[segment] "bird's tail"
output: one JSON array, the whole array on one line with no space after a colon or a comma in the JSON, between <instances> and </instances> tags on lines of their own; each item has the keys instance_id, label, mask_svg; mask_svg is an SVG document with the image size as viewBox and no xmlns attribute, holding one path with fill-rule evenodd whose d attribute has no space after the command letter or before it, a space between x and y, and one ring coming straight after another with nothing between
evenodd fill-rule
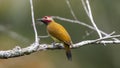
<instances>
[{"instance_id":1,"label":"bird's tail","mask_svg":"<svg viewBox=\"0 0 120 68\"><path fill-rule=\"evenodd\" d=\"M64 44L65 49L67 58L68 60L72 61L72 56L71 52L70 45Z\"/></svg>"}]
</instances>

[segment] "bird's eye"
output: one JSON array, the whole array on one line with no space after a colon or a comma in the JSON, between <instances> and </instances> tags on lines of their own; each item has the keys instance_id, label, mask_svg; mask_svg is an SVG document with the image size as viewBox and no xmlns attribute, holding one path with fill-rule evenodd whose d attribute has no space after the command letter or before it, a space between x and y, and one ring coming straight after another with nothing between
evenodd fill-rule
<instances>
[{"instance_id":1,"label":"bird's eye","mask_svg":"<svg viewBox=\"0 0 120 68\"><path fill-rule=\"evenodd\" d=\"M46 19L47 19L47 17L43 17Z\"/></svg>"}]
</instances>

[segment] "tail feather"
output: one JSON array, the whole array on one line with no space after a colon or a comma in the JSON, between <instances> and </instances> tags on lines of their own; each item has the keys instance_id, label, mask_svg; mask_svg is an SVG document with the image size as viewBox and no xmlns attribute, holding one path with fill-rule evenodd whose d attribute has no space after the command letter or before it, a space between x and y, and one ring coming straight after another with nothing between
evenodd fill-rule
<instances>
[{"instance_id":1,"label":"tail feather","mask_svg":"<svg viewBox=\"0 0 120 68\"><path fill-rule=\"evenodd\" d=\"M68 60L72 61L72 56L70 48L70 46L65 44L64 43L66 54Z\"/></svg>"},{"instance_id":2,"label":"tail feather","mask_svg":"<svg viewBox=\"0 0 120 68\"><path fill-rule=\"evenodd\" d=\"M71 51L67 51L66 54L68 60L72 61L72 56Z\"/></svg>"}]
</instances>

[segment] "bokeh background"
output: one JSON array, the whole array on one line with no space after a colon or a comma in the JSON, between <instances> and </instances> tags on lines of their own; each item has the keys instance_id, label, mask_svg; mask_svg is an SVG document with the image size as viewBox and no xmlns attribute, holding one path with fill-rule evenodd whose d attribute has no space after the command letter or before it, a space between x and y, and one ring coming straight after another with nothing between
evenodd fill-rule
<instances>
[{"instance_id":1,"label":"bokeh background","mask_svg":"<svg viewBox=\"0 0 120 68\"><path fill-rule=\"evenodd\" d=\"M63 50L50 50L38 52L28 55L20 57L7 59L0 59L0 68L120 68L120 45L118 44L106 44L106 47L102 44L90 44L76 49L72 49L73 60L70 62L67 60ZM21 46L22 47L26 47L30 45L30 44L34 42L34 33L32 25L30 7L29 0L0 0L0 50L4 50L11 49L17 45ZM120 7L120 0L90 0L90 2L93 14L94 19L98 28L105 32L109 34L110 33L114 31L117 32L114 34L120 34ZM40 18L47 15L54 16L60 16L65 18L74 19L72 16L68 7L65 0L33 0L35 16L35 19ZM84 40L97 39L98 37L96 31L90 29L84 26L72 23L59 20L56 19L56 21L63 25L68 31L71 36L73 43L76 43ZM82 5L81 0L70 0L71 5L74 11L77 18L81 21L86 23L87 24L92 25L84 10ZM41 25L38 23L36 23L39 35L47 35L45 25ZM50 44L54 41L50 38L45 38L40 40L41 43L45 43Z\"/></svg>"}]
</instances>

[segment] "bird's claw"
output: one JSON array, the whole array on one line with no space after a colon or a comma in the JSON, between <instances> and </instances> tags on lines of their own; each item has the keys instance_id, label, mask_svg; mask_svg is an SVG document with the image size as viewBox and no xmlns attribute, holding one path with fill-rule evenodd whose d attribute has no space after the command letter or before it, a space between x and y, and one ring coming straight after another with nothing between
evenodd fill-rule
<instances>
[{"instance_id":1,"label":"bird's claw","mask_svg":"<svg viewBox=\"0 0 120 68\"><path fill-rule=\"evenodd\" d=\"M53 42L52 45L56 48L60 49L64 47L61 46L61 43L59 43Z\"/></svg>"}]
</instances>

